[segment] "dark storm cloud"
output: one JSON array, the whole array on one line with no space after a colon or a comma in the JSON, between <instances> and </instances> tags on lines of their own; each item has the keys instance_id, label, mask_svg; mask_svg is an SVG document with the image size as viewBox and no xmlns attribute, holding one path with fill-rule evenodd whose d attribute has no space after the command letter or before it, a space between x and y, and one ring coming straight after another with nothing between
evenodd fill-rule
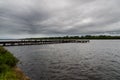
<instances>
[{"instance_id":1,"label":"dark storm cloud","mask_svg":"<svg viewBox=\"0 0 120 80\"><path fill-rule=\"evenodd\" d=\"M119 0L0 0L0 38L4 37L14 37L12 38L19 37L31 37L42 36L61 35L74 35L87 34L106 33L114 33L119 34L120 28L120 9L119 11L120 4L119 6L120 2Z\"/></svg>"}]
</instances>

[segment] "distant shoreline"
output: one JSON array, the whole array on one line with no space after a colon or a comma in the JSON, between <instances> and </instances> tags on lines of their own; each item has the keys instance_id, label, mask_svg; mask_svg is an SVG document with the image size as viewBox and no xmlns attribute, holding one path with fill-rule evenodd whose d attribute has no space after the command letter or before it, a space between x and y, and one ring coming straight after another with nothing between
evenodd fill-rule
<instances>
[{"instance_id":1,"label":"distant shoreline","mask_svg":"<svg viewBox=\"0 0 120 80\"><path fill-rule=\"evenodd\" d=\"M119 40L120 38L120 36L112 36L104 35L94 36L90 35L87 35L83 36L70 36L56 37L42 37L30 38L26 38L12 39L8 38L10 39L0 39L1 40L35 40L48 39L83 39L96 40L107 40L105 39L110 40Z\"/></svg>"}]
</instances>

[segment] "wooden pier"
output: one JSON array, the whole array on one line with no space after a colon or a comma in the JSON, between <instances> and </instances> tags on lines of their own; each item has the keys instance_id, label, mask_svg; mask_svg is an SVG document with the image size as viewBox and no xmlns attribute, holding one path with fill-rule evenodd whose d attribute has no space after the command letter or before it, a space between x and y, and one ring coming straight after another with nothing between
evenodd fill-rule
<instances>
[{"instance_id":1,"label":"wooden pier","mask_svg":"<svg viewBox=\"0 0 120 80\"><path fill-rule=\"evenodd\" d=\"M89 40L75 39L46 39L42 40L44 39L38 40L30 40L24 39L26 40L18 40L4 41L0 41L0 46L16 46L29 45L38 45L47 44L51 44L64 43L88 43L89 41Z\"/></svg>"}]
</instances>

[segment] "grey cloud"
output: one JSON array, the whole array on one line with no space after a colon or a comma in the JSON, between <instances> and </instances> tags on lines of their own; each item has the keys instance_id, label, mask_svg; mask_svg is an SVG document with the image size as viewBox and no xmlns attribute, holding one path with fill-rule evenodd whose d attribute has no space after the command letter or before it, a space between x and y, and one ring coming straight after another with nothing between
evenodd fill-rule
<instances>
[{"instance_id":1,"label":"grey cloud","mask_svg":"<svg viewBox=\"0 0 120 80\"><path fill-rule=\"evenodd\" d=\"M120 9L119 11L120 4L119 6L120 1L118 0L75 0L58 0L60 1L54 0L9 0L1 0L0 3L0 38L2 38L4 34L5 37L10 37L12 34L14 38L17 35L25 37L29 36L27 37L41 36L45 35L43 36L62 35L75 35L88 34L107 33L116 33L118 34L120 30Z\"/></svg>"}]
</instances>

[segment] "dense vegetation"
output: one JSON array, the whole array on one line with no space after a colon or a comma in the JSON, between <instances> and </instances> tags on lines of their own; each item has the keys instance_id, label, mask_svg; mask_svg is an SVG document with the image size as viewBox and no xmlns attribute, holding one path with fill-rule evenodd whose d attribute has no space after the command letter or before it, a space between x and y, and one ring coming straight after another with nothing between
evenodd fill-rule
<instances>
[{"instance_id":1,"label":"dense vegetation","mask_svg":"<svg viewBox=\"0 0 120 80\"><path fill-rule=\"evenodd\" d=\"M36 38L26 38L29 39L120 39L120 36L113 36L101 35L97 36L88 35L84 36L71 36L57 37L50 37Z\"/></svg>"},{"instance_id":2,"label":"dense vegetation","mask_svg":"<svg viewBox=\"0 0 120 80\"><path fill-rule=\"evenodd\" d=\"M120 39L120 36L111 36L101 35L97 36L85 35L87 36L82 36L79 38L84 39Z\"/></svg>"},{"instance_id":3,"label":"dense vegetation","mask_svg":"<svg viewBox=\"0 0 120 80\"><path fill-rule=\"evenodd\" d=\"M18 59L15 58L12 54L2 47L0 45L0 80L18 80L18 79L15 72L13 71L13 67L17 64L18 60Z\"/></svg>"}]
</instances>

